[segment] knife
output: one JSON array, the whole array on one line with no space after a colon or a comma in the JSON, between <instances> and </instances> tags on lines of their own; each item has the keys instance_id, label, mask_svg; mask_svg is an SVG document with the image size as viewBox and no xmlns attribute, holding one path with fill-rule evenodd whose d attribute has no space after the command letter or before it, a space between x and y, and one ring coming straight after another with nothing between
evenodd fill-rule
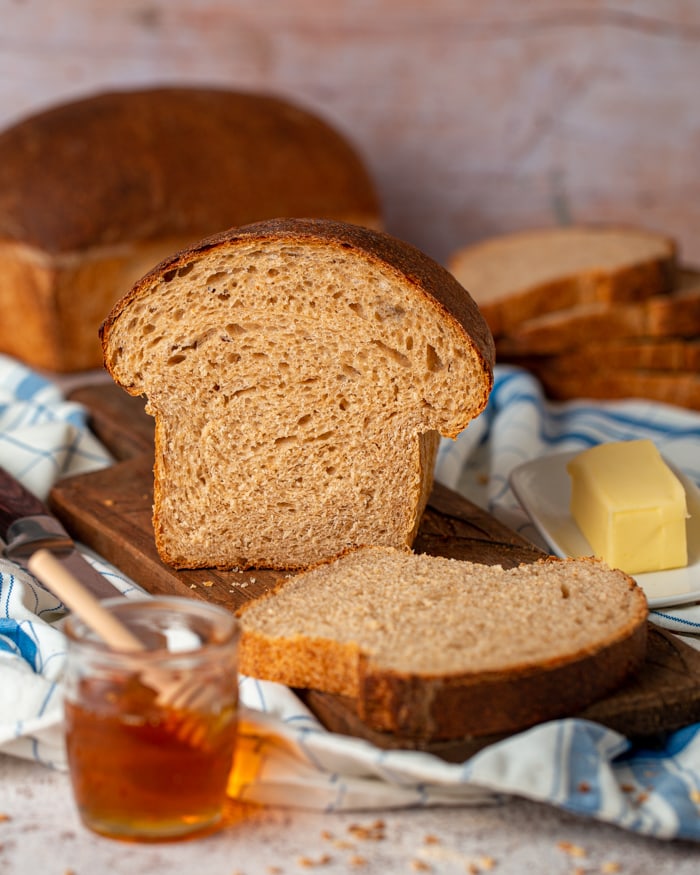
<instances>
[{"instance_id":1,"label":"knife","mask_svg":"<svg viewBox=\"0 0 700 875\"><path fill-rule=\"evenodd\" d=\"M28 570L28 560L40 547L48 550L99 600L121 595L120 591L84 559L78 551L75 544L59 521L39 499L4 469L0 466L0 536L5 542L4 548L0 545L1 555Z\"/></svg>"}]
</instances>

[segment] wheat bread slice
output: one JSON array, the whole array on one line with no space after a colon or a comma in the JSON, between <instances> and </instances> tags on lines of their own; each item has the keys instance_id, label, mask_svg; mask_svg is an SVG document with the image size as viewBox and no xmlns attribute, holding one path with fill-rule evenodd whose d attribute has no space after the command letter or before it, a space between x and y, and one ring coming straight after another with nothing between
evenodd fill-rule
<instances>
[{"instance_id":1,"label":"wheat bread slice","mask_svg":"<svg viewBox=\"0 0 700 875\"><path fill-rule=\"evenodd\" d=\"M242 608L241 671L246 675L355 698L361 720L374 729L416 738L447 739L519 730L536 722L575 713L620 685L642 662L645 656L647 603L643 592L630 577L594 559L568 560L550 558L510 569L380 547L361 548L284 581L273 593Z\"/></svg>"},{"instance_id":2,"label":"wheat bread slice","mask_svg":"<svg viewBox=\"0 0 700 875\"><path fill-rule=\"evenodd\" d=\"M509 362L537 373L550 369L571 375L608 372L612 370L662 372L700 372L700 337L687 338L671 337L652 338L644 337L586 343L556 355L513 355L508 358Z\"/></svg>"},{"instance_id":3,"label":"wheat bread slice","mask_svg":"<svg viewBox=\"0 0 700 875\"><path fill-rule=\"evenodd\" d=\"M595 302L551 313L525 321L497 341L499 358L508 359L516 355L561 353L587 344L623 339L671 337L692 338L700 335L700 275L694 271L685 271L677 287L668 294L656 295L639 302L610 304L605 302Z\"/></svg>"},{"instance_id":4,"label":"wheat bread slice","mask_svg":"<svg viewBox=\"0 0 700 875\"><path fill-rule=\"evenodd\" d=\"M284 219L228 230L169 258L140 281L114 309L101 328L105 365L116 381L132 394L146 394L148 412L155 416L154 531L160 558L174 567L304 567L364 543L411 546L431 489L439 434L455 437L485 407L492 384L493 340L473 300L445 269L411 246L383 233L333 221Z\"/></svg>"},{"instance_id":5,"label":"wheat bread slice","mask_svg":"<svg viewBox=\"0 0 700 875\"><path fill-rule=\"evenodd\" d=\"M700 373L696 370L655 370L615 368L592 372L580 371L572 372L566 369L566 365L560 367L556 363L540 364L531 360L529 368L542 384L548 396L555 400L586 399L606 400L645 399L700 411Z\"/></svg>"},{"instance_id":6,"label":"wheat bread slice","mask_svg":"<svg viewBox=\"0 0 700 875\"><path fill-rule=\"evenodd\" d=\"M677 256L676 242L667 236L642 229L619 227L570 226L538 229L503 235L460 248L451 255L447 264L450 271L475 299L495 337L509 333L526 320L551 312L594 302L629 302L668 292L673 287Z\"/></svg>"}]
</instances>

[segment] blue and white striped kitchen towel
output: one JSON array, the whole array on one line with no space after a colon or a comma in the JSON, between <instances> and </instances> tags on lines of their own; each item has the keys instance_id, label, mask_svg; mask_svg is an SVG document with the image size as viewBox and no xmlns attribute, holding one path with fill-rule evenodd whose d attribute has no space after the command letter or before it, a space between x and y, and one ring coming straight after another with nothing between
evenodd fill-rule
<instances>
[{"instance_id":1,"label":"blue and white striped kitchen towel","mask_svg":"<svg viewBox=\"0 0 700 875\"><path fill-rule=\"evenodd\" d=\"M451 764L421 752L380 750L367 742L327 732L288 688L244 677L240 678L242 709L240 753L230 781L231 795L265 804L326 810L360 810L433 805L474 805L506 803L509 795L523 796L658 838L700 840L700 724L672 733L658 749L642 750L617 733L594 723L573 719L548 722L480 751L462 764ZM549 451L589 445L596 441L650 436L685 473L697 478L700 414L640 402L607 404L546 404L534 379L515 369L499 368L489 408L457 441L443 444L437 476L448 485L471 489L497 515L535 539L507 486L509 470L517 463ZM0 752L36 760L49 768L66 768L62 729L61 678L66 641L55 621L64 613L61 604L18 566L0 559ZM13 361L0 357L0 462L43 497L59 474L109 464L109 458L88 434L80 409L64 402L57 389ZM87 558L129 596L148 597L131 581L87 551ZM53 442L42 427L31 434L30 425L56 424Z\"/></svg>"}]
</instances>

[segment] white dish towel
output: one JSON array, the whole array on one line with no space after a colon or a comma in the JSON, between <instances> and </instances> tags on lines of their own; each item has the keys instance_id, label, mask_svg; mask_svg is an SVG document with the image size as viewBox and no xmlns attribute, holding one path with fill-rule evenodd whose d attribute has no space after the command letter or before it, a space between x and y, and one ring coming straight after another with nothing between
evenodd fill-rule
<instances>
[{"instance_id":1,"label":"white dish towel","mask_svg":"<svg viewBox=\"0 0 700 875\"><path fill-rule=\"evenodd\" d=\"M230 780L230 792L239 798L266 804L326 810L359 810L438 805L506 804L509 795L527 797L645 834L667 839L700 840L700 723L672 733L652 750L640 749L618 734L592 722L570 719L549 722L484 749L463 763L447 763L429 754L380 750L367 742L327 732L288 688L244 677L239 680L243 707L240 736L240 754ZM650 436L663 443L664 453L690 476L699 477L700 416L691 412L646 403L547 405L534 379L514 369L499 368L489 409L455 442L443 443L436 475L446 485L462 489L505 522L536 539L506 484L511 467L550 448L569 449L572 442ZM61 677L65 652L65 640L55 621L64 613L59 601L16 565L0 559L0 751L64 770L66 766L62 729ZM109 456L89 434L80 406L66 403L56 387L13 360L0 356L0 463L43 499L57 477L111 464ZM147 594L88 550L85 557L129 596L147 598Z\"/></svg>"}]
</instances>

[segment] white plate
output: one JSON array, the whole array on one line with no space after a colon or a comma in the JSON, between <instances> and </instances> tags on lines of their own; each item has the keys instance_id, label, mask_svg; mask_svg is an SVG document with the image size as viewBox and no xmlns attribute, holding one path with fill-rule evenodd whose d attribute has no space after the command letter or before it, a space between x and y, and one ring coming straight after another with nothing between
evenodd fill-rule
<instances>
[{"instance_id":1,"label":"white plate","mask_svg":"<svg viewBox=\"0 0 700 875\"><path fill-rule=\"evenodd\" d=\"M570 452L542 457L521 465L511 471L510 482L512 490L553 553L561 557L578 557L592 555L592 549L576 524L569 510L571 490L570 478L566 466L576 453ZM687 521L688 565L683 568L633 575L645 592L650 607L656 608L687 603L700 600L700 490L688 477L674 468L685 489L690 517Z\"/></svg>"}]
</instances>

